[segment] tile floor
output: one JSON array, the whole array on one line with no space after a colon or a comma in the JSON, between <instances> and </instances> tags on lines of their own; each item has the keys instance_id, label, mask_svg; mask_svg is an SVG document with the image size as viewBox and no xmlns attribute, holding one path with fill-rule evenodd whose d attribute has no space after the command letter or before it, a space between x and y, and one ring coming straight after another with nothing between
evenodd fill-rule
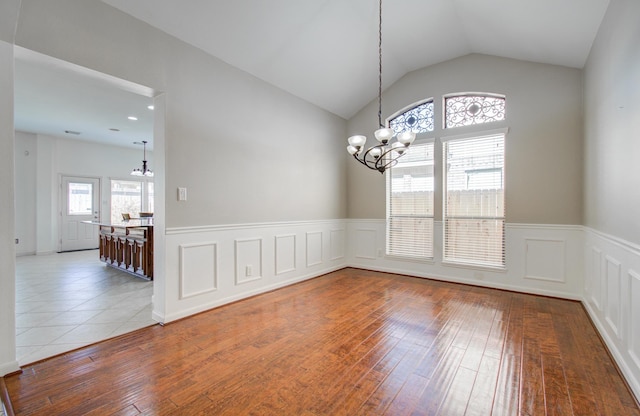
<instances>
[{"instance_id":1,"label":"tile floor","mask_svg":"<svg viewBox=\"0 0 640 416\"><path fill-rule=\"evenodd\" d=\"M16 258L16 332L17 360L21 366L147 326L155 324L151 317L151 299L153 291L153 283L107 266L98 260L98 250L91 250L38 256L21 256Z\"/></svg>"}]
</instances>

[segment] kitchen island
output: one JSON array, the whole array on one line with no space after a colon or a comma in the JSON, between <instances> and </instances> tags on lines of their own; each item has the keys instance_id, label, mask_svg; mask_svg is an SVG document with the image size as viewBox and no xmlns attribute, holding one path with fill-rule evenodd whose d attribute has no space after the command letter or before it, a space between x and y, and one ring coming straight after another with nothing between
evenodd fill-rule
<instances>
[{"instance_id":1,"label":"kitchen island","mask_svg":"<svg viewBox=\"0 0 640 416\"><path fill-rule=\"evenodd\" d=\"M119 269L148 280L153 280L153 218L128 219L120 222L104 222L88 221L88 223L99 226L99 252L100 260L104 262L109 266Z\"/></svg>"}]
</instances>

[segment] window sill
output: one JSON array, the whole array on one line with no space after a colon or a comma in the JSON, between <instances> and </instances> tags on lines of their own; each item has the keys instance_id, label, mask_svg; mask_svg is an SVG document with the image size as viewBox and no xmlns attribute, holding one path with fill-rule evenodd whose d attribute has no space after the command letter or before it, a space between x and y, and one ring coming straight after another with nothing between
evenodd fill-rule
<instances>
[{"instance_id":1,"label":"window sill","mask_svg":"<svg viewBox=\"0 0 640 416\"><path fill-rule=\"evenodd\" d=\"M493 272L506 273L507 271L506 265L502 267L498 266L494 266L471 263L457 262L449 261L444 261L440 264L447 267L453 267L464 268L468 269L489 271Z\"/></svg>"},{"instance_id":2,"label":"window sill","mask_svg":"<svg viewBox=\"0 0 640 416\"><path fill-rule=\"evenodd\" d=\"M420 257L402 256L396 255L391 255L385 254L383 258L394 261L401 261L418 263L429 264L435 264L434 258L432 257L428 258Z\"/></svg>"}]
</instances>

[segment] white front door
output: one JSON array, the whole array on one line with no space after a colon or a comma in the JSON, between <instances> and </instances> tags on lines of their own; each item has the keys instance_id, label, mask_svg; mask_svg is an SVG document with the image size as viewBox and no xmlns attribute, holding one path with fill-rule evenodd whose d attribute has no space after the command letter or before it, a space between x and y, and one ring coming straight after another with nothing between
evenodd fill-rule
<instances>
[{"instance_id":1,"label":"white front door","mask_svg":"<svg viewBox=\"0 0 640 416\"><path fill-rule=\"evenodd\" d=\"M98 236L99 226L83 223L83 221L100 221L100 178L92 178L62 176L61 185L61 200L60 243L59 251L68 251L98 248L99 241Z\"/></svg>"}]
</instances>

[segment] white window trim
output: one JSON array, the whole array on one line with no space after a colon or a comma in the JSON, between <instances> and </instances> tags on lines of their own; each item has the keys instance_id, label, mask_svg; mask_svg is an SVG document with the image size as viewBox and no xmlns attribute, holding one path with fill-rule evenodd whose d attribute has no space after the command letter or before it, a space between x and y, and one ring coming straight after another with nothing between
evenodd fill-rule
<instances>
[{"instance_id":1,"label":"white window trim","mask_svg":"<svg viewBox=\"0 0 640 416\"><path fill-rule=\"evenodd\" d=\"M441 171L442 177L442 224L442 258L441 265L448 266L499 272L506 271L506 211L504 219L505 234L503 240L505 255L505 263L501 266L470 262L446 260L444 258L445 227L444 227L446 208L446 197L445 195L446 187L445 183L446 179L446 167L443 166ZM506 145L506 138L509 131L509 127L493 129L479 129L487 124L478 124L480 125L465 126L461 128L469 129L470 131L464 133L453 135L447 135L439 138L441 143L467 139L488 137L501 134L504 135ZM505 153L505 164L506 162L506 151ZM440 156L444 157L444 153Z\"/></svg>"},{"instance_id":2,"label":"white window trim","mask_svg":"<svg viewBox=\"0 0 640 416\"><path fill-rule=\"evenodd\" d=\"M388 236L389 228L390 194L388 190L389 190L391 175L385 175L385 196L386 200L385 209L385 243L384 258L395 259L424 263L434 264L435 260L435 233L431 233L432 255L429 257L423 257L407 255L388 254L389 234ZM416 139L412 145L417 145L432 144L434 147L434 165L433 169L434 187L437 185L435 181L436 176L435 163L435 146L436 138L432 136L433 132L418 133ZM435 210L431 217L435 227ZM406 108L404 111L415 107L415 104ZM429 101L428 99L422 103ZM399 111L396 116L401 113Z\"/></svg>"},{"instance_id":3,"label":"white window trim","mask_svg":"<svg viewBox=\"0 0 640 416\"><path fill-rule=\"evenodd\" d=\"M442 143L446 142L458 140L463 140L471 138L480 138L502 134L506 136L509 131L509 127L488 130L484 129L478 129L477 126L484 126L482 125L473 125L477 128L473 131L466 132L462 134L452 135L448 135L444 136L439 139ZM470 127L469 125L464 127Z\"/></svg>"}]
</instances>

